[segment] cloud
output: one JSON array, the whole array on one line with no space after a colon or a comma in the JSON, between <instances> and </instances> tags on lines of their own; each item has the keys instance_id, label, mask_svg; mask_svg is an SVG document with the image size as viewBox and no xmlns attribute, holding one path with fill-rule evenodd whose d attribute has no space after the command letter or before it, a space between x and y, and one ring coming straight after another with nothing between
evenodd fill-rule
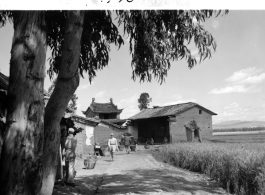
<instances>
[{"instance_id":1,"label":"cloud","mask_svg":"<svg viewBox=\"0 0 265 195\"><path fill-rule=\"evenodd\" d=\"M263 82L264 80L265 82L265 73L263 73L261 74L248 77L245 79L240 81L241 83L250 84L259 84Z\"/></svg>"},{"instance_id":2,"label":"cloud","mask_svg":"<svg viewBox=\"0 0 265 195\"><path fill-rule=\"evenodd\" d=\"M262 69L259 69L255 67L248 67L250 68L243 69L235 72L229 77L224 80L229 83L229 85L225 87L218 89L214 89L209 92L209 94L219 94L238 93L259 93L262 91L260 87L257 87L258 84L260 84L265 81L265 71L264 73Z\"/></svg>"},{"instance_id":3,"label":"cloud","mask_svg":"<svg viewBox=\"0 0 265 195\"><path fill-rule=\"evenodd\" d=\"M197 102L197 100L195 99L178 99L180 100L166 102L160 105L161 106L166 106L171 105L184 103L191 102Z\"/></svg>"},{"instance_id":4,"label":"cloud","mask_svg":"<svg viewBox=\"0 0 265 195\"><path fill-rule=\"evenodd\" d=\"M257 84L265 80L265 73L261 73L260 75L256 75L261 72L262 72L262 70L255 67L249 67L249 68L234 72L231 76L226 79L225 80L225 81L233 83L250 83Z\"/></svg>"},{"instance_id":5,"label":"cloud","mask_svg":"<svg viewBox=\"0 0 265 195\"><path fill-rule=\"evenodd\" d=\"M138 107L138 98L137 94L134 94L134 95L128 98L121 99L117 104L119 108L124 108L123 112L121 113L121 117L124 118L128 118L136 114L140 111Z\"/></svg>"},{"instance_id":6,"label":"cloud","mask_svg":"<svg viewBox=\"0 0 265 195\"><path fill-rule=\"evenodd\" d=\"M121 89L121 91L128 91L128 88L124 87L126 88Z\"/></svg>"},{"instance_id":7,"label":"cloud","mask_svg":"<svg viewBox=\"0 0 265 195\"><path fill-rule=\"evenodd\" d=\"M219 108L219 111L217 111L218 114L219 115L213 118L215 123L217 122L233 120L246 120L250 121L251 120L263 120L263 118L261 117L265 116L265 111L263 107L259 105L248 105L242 104L244 105L240 105L237 103L231 103L231 104Z\"/></svg>"},{"instance_id":8,"label":"cloud","mask_svg":"<svg viewBox=\"0 0 265 195\"><path fill-rule=\"evenodd\" d=\"M118 103L118 104L123 105L134 103L137 104L138 102L137 101L138 97L137 94L135 94L129 98L125 98L120 100Z\"/></svg>"},{"instance_id":9,"label":"cloud","mask_svg":"<svg viewBox=\"0 0 265 195\"><path fill-rule=\"evenodd\" d=\"M235 92L238 93L244 93L249 91L250 89L244 87L246 86L240 85L235 85L233 86L229 86L222 88L218 89L214 89L209 92L211 94L223 94Z\"/></svg>"},{"instance_id":10,"label":"cloud","mask_svg":"<svg viewBox=\"0 0 265 195\"><path fill-rule=\"evenodd\" d=\"M177 104L189 102L198 102L196 101L198 100L194 99L185 98L178 94L171 96L162 96L155 102L157 103L152 103L153 106L165 106Z\"/></svg>"},{"instance_id":11,"label":"cloud","mask_svg":"<svg viewBox=\"0 0 265 195\"><path fill-rule=\"evenodd\" d=\"M90 85L90 83L83 85L79 86L77 90L83 90L88 88L92 86L94 84L93 81Z\"/></svg>"},{"instance_id":12,"label":"cloud","mask_svg":"<svg viewBox=\"0 0 265 195\"><path fill-rule=\"evenodd\" d=\"M106 93L106 91L102 91L98 92L95 96L95 98L102 98Z\"/></svg>"},{"instance_id":13,"label":"cloud","mask_svg":"<svg viewBox=\"0 0 265 195\"><path fill-rule=\"evenodd\" d=\"M237 107L239 106L238 103L232 103L228 105L223 108L227 110L228 109L238 108Z\"/></svg>"}]
</instances>

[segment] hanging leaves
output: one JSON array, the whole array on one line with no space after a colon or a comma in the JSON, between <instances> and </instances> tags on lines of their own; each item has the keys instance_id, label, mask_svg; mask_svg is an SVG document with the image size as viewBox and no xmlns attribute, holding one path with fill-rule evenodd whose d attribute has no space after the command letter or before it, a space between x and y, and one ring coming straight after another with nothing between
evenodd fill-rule
<instances>
[{"instance_id":1,"label":"hanging leaves","mask_svg":"<svg viewBox=\"0 0 265 195\"><path fill-rule=\"evenodd\" d=\"M211 57L211 53L216 50L216 42L213 37L201 24L209 17L223 15L228 13L228 11L201 10L119 10L114 13L108 10L90 10L85 12L79 67L79 73L84 78L84 71L89 75L90 83L96 75L96 71L101 70L108 65L109 60L110 44L115 44L119 49L124 42L116 25L113 23L112 14L116 14L118 21L118 25L123 25L123 35L128 37L129 41L129 49L132 56L132 77L134 80L138 77L140 82L151 81L153 76L158 82L163 83L171 66L171 61L182 59L186 60L189 68L194 67L198 62L187 47L190 42L194 41L196 47L201 61ZM46 11L47 44L51 48L52 54L49 60L50 66L47 71L51 79L54 74L58 74L61 63L62 48L66 16L65 11ZM4 25L7 19L12 19L12 15L17 11L0 11L0 26Z\"/></svg>"},{"instance_id":2,"label":"hanging leaves","mask_svg":"<svg viewBox=\"0 0 265 195\"><path fill-rule=\"evenodd\" d=\"M190 69L197 64L195 57L191 55L191 53L187 46L193 39L199 51L200 59L203 60L211 57L211 51L216 49L216 43L212 35L201 26L201 22L204 22L206 18L212 17L215 14L219 15L222 11L204 10L165 10L121 11L116 11L119 19L118 25L123 25L124 30L124 34L128 34L130 41L130 50L132 57L131 65L133 69L132 77L134 80L138 77L140 78L140 82L148 81L152 81L152 76L158 80L158 82L163 83L170 67L171 66L170 61L181 59L185 59L187 62ZM224 12L227 14L228 10Z\"/></svg>"},{"instance_id":3,"label":"hanging leaves","mask_svg":"<svg viewBox=\"0 0 265 195\"><path fill-rule=\"evenodd\" d=\"M112 20L111 11L106 11L92 10L85 12L83 29L82 38L81 51L79 65L79 72L82 77L84 77L84 72L88 72L87 73L91 82L96 75L96 71L102 69L108 65L109 59L110 44L113 43L119 47L124 43L122 38ZM50 25L48 28L49 32L48 36L48 44L52 50L52 55L49 60L50 64L48 71L49 76L52 77L54 73L58 74L60 64L62 47L63 41L64 26L66 18L64 12L53 11L55 12L47 12L47 19Z\"/></svg>"}]
</instances>

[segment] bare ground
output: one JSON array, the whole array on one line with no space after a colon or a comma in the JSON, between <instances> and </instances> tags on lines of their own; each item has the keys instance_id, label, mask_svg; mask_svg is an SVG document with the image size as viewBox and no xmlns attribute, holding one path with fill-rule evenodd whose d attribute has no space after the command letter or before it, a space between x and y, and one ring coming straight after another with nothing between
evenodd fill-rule
<instances>
[{"instance_id":1,"label":"bare ground","mask_svg":"<svg viewBox=\"0 0 265 195\"><path fill-rule=\"evenodd\" d=\"M149 194L155 195L162 194L191 195L228 194L214 182L204 175L199 174L180 169L167 164L156 161L148 151L138 146L139 150L130 154L126 154L123 151L118 153L114 162L110 161L110 158L104 157L100 158L97 163L95 169L88 170L84 168L82 160L79 160L76 167L77 173L76 182L77 186L75 187L57 185L55 186L53 195L63 195L70 194L74 195L79 194L83 195L84 194L88 195L97 194L103 195L114 194L118 195L125 194Z\"/></svg>"}]
</instances>

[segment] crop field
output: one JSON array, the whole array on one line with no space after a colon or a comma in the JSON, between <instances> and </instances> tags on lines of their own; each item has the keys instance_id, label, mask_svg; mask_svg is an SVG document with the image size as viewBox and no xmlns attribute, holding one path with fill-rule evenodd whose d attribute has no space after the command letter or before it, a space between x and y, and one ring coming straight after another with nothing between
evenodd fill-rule
<instances>
[{"instance_id":1,"label":"crop field","mask_svg":"<svg viewBox=\"0 0 265 195\"><path fill-rule=\"evenodd\" d=\"M265 127L247 127L243 128L231 128L219 129L217 128L213 129L213 132L241 132L256 131L265 131Z\"/></svg>"},{"instance_id":2,"label":"crop field","mask_svg":"<svg viewBox=\"0 0 265 195\"><path fill-rule=\"evenodd\" d=\"M209 137L209 141L219 143L265 143L265 133L251 134L242 134L239 132L238 134L234 135L220 135L212 136L210 139Z\"/></svg>"},{"instance_id":3,"label":"crop field","mask_svg":"<svg viewBox=\"0 0 265 195\"><path fill-rule=\"evenodd\" d=\"M211 178L219 182L220 186L227 190L229 193L244 195L265 194L265 145L261 143L209 143L203 142L205 143L192 142L194 143L182 143L170 144L160 147L158 151L153 151L154 157L163 162L192 171L206 174Z\"/></svg>"}]
</instances>

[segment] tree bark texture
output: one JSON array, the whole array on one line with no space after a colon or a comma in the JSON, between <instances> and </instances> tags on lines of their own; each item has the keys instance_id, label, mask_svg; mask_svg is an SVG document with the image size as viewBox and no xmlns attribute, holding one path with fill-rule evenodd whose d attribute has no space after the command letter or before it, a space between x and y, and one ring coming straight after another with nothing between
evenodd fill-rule
<instances>
[{"instance_id":1,"label":"tree bark texture","mask_svg":"<svg viewBox=\"0 0 265 195\"><path fill-rule=\"evenodd\" d=\"M58 78L53 92L47 105L45 109L44 125L45 133L44 137L43 172L43 180L41 192L40 194L45 195L51 195L53 190L58 162L58 152L60 141L60 121L64 114L66 108L70 100L73 95L79 84L78 66L79 62L80 53L81 45L81 40L83 28L84 12L82 11L67 11L67 20L66 22L64 39L62 55L62 62L60 66Z\"/></svg>"},{"instance_id":2,"label":"tree bark texture","mask_svg":"<svg viewBox=\"0 0 265 195\"><path fill-rule=\"evenodd\" d=\"M45 70L46 48L45 16L43 11L21 11L14 13L14 34L11 52L10 71L8 94L8 106L6 122L6 128L0 165L0 194L15 195L21 194L26 195L30 194L35 195L39 193L42 183L42 174L43 172L42 163L44 132L44 98L43 100Z\"/></svg>"}]
</instances>

